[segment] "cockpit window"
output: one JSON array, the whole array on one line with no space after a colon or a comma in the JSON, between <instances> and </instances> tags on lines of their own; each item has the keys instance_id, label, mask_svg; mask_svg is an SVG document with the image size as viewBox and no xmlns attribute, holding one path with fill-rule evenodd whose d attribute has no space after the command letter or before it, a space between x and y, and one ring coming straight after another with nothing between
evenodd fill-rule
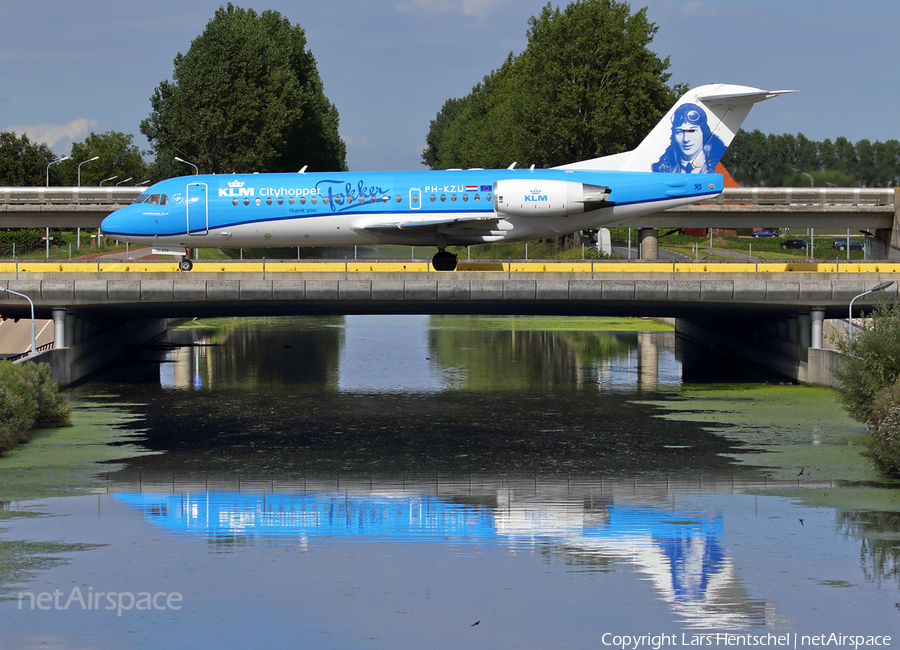
<instances>
[{"instance_id":1,"label":"cockpit window","mask_svg":"<svg viewBox=\"0 0 900 650\"><path fill-rule=\"evenodd\" d=\"M133 204L139 204L144 202L147 201L150 196L149 194L141 194L133 200Z\"/></svg>"},{"instance_id":2,"label":"cockpit window","mask_svg":"<svg viewBox=\"0 0 900 650\"><path fill-rule=\"evenodd\" d=\"M167 195L163 194L152 194L147 201L148 204L157 205L166 205L168 201Z\"/></svg>"}]
</instances>

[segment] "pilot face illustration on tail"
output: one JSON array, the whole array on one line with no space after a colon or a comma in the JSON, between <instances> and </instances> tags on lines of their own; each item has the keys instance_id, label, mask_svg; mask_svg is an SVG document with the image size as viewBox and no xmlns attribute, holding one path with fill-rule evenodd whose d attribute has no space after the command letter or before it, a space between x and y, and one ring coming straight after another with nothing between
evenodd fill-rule
<instances>
[{"instance_id":1,"label":"pilot face illustration on tail","mask_svg":"<svg viewBox=\"0 0 900 650\"><path fill-rule=\"evenodd\" d=\"M727 148L718 136L711 134L706 113L701 106L691 103L684 103L677 108L672 116L671 141L668 147L658 161L651 166L652 171L672 173L712 173Z\"/></svg>"}]
</instances>

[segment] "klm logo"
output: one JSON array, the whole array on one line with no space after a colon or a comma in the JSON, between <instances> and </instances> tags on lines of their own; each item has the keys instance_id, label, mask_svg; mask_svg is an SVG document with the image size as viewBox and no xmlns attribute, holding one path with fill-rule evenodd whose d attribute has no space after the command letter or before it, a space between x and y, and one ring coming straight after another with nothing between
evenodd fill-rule
<instances>
[{"instance_id":1,"label":"klm logo","mask_svg":"<svg viewBox=\"0 0 900 650\"><path fill-rule=\"evenodd\" d=\"M244 182L238 181L228 182L228 188L218 188L218 197L250 197L254 196L255 188L248 188L244 187Z\"/></svg>"},{"instance_id":2,"label":"klm logo","mask_svg":"<svg viewBox=\"0 0 900 650\"><path fill-rule=\"evenodd\" d=\"M218 191L218 197L250 197L254 196L254 188L220 188Z\"/></svg>"},{"instance_id":3,"label":"klm logo","mask_svg":"<svg viewBox=\"0 0 900 650\"><path fill-rule=\"evenodd\" d=\"M527 202L547 202L549 198L545 195L541 194L541 190L532 190L531 193L525 196L524 199Z\"/></svg>"}]
</instances>

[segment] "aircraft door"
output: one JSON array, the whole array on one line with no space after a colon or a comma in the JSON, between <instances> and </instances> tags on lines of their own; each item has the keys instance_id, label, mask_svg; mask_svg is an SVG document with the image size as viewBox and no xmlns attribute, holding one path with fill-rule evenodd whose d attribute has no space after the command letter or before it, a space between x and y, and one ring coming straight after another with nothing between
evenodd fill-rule
<instances>
[{"instance_id":1,"label":"aircraft door","mask_svg":"<svg viewBox=\"0 0 900 650\"><path fill-rule=\"evenodd\" d=\"M189 183L187 186L187 199L186 203L187 213L187 235L204 235L208 234L208 187L206 183Z\"/></svg>"},{"instance_id":2,"label":"aircraft door","mask_svg":"<svg viewBox=\"0 0 900 650\"><path fill-rule=\"evenodd\" d=\"M409 206L411 210L418 210L421 208L422 200L422 194L419 188L410 188L409 193Z\"/></svg>"}]
</instances>

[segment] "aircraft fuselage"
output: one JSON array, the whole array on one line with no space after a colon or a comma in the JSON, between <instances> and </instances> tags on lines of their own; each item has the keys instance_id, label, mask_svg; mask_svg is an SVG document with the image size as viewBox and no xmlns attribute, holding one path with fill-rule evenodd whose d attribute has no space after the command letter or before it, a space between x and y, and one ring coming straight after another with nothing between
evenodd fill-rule
<instances>
[{"instance_id":1,"label":"aircraft fuselage","mask_svg":"<svg viewBox=\"0 0 900 650\"><path fill-rule=\"evenodd\" d=\"M451 246L552 237L652 213L717 195L724 185L720 174L679 174L644 172L506 169L403 172L355 172L204 175L167 179L148 188L134 203L111 214L103 223L104 234L134 244L181 247L221 247L324 246L385 243L389 244Z\"/></svg>"}]
</instances>

